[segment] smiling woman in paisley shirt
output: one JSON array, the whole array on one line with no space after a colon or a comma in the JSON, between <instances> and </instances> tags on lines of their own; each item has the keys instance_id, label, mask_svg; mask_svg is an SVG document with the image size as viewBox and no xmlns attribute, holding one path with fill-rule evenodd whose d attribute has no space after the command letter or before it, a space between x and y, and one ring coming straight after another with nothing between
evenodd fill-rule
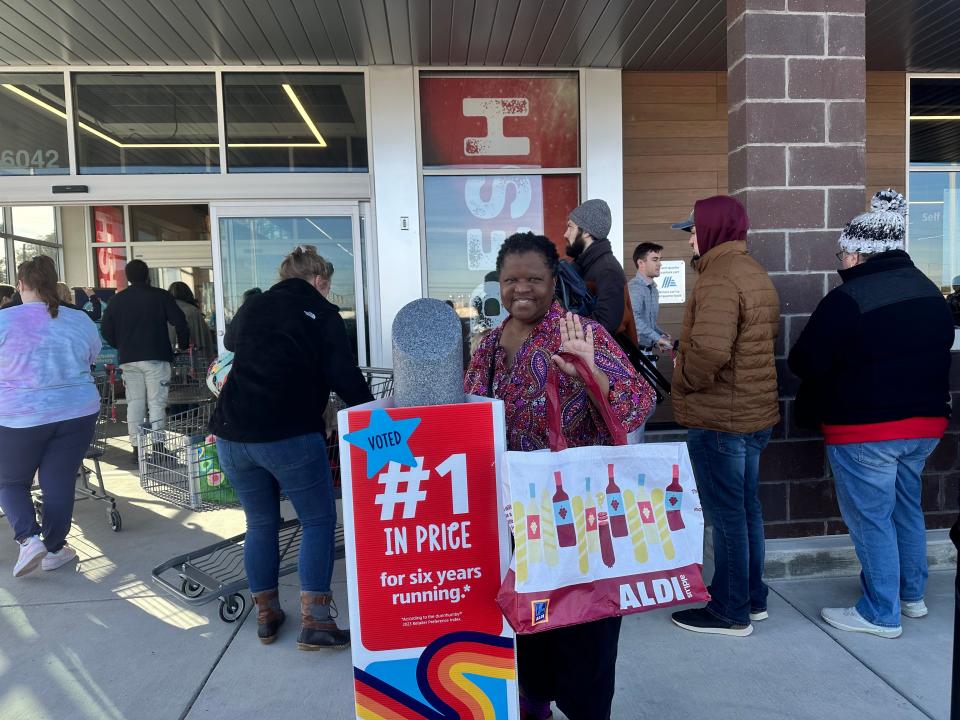
<instances>
[{"instance_id":1,"label":"smiling woman in paisley shirt","mask_svg":"<svg viewBox=\"0 0 960 720\"><path fill-rule=\"evenodd\" d=\"M613 444L594 399L580 380L573 365L557 356L561 349L583 359L627 432L639 428L651 410L654 391L636 372L618 345L601 325L565 312L555 298L556 274L559 258L554 244L547 237L518 233L505 240L497 259L501 299L510 316L485 337L473 355L464 382L466 392L504 400L508 449L529 452L549 447L546 407L546 380L552 366L560 373L561 428L570 447ZM610 716L621 618L611 618L517 638L522 717L539 720L550 717L552 700L572 720L607 720Z\"/></svg>"}]
</instances>

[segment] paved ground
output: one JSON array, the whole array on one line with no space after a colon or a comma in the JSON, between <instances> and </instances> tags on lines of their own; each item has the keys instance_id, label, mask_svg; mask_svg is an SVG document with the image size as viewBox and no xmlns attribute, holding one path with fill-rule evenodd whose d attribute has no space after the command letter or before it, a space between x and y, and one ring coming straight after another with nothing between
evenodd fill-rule
<instances>
[{"instance_id":1,"label":"paved ground","mask_svg":"<svg viewBox=\"0 0 960 720\"><path fill-rule=\"evenodd\" d=\"M253 617L230 625L219 620L217 602L190 607L173 600L151 580L151 569L161 562L242 531L241 512L229 509L200 514L182 511L143 493L128 467L105 466L107 488L120 498L124 530L112 533L103 504L87 501L78 504L72 542L82 556L79 574L66 569L16 580L9 574L17 553L14 543L0 543L0 715L1 720L132 719L353 718L350 652L304 653L296 650L294 622L271 647L256 641ZM752 637L741 639L701 636L672 627L667 610L626 618L621 639L614 718L687 719L700 716L718 720L746 718L944 720L948 718L953 608L952 574L933 573L927 598L931 616L918 620L904 619L904 634L897 641L846 634L825 627L817 618L820 605L851 605L859 592L856 578L781 581L772 586L769 621L758 623ZM282 585L282 599L288 609L296 608L297 588L292 575ZM343 565L338 562L334 590L341 608L347 608Z\"/></svg>"}]
</instances>

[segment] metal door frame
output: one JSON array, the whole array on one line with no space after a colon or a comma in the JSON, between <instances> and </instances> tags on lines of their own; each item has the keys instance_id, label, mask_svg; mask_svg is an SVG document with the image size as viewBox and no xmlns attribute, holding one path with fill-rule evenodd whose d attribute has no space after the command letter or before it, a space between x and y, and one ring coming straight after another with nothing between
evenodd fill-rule
<instances>
[{"instance_id":1,"label":"metal door frame","mask_svg":"<svg viewBox=\"0 0 960 720\"><path fill-rule=\"evenodd\" d=\"M223 354L224 318L224 282L219 221L225 218L301 217L351 217L352 229L358 358L360 366L368 364L370 350L367 346L367 319L364 301L366 291L364 284L365 273L360 223L361 212L360 201L347 202L301 201L281 201L252 204L248 202L213 202L209 203L216 315L216 328L218 351Z\"/></svg>"}]
</instances>

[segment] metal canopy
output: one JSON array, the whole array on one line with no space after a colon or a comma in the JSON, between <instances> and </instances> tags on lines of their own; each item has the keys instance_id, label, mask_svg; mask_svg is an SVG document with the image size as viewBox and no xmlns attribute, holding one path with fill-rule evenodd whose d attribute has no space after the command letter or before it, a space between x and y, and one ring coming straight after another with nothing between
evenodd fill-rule
<instances>
[{"instance_id":1,"label":"metal canopy","mask_svg":"<svg viewBox=\"0 0 960 720\"><path fill-rule=\"evenodd\" d=\"M726 67L725 0L0 0L0 66L148 66L375 65L607 67L635 70L722 70ZM869 69L928 71L960 69L960 43L952 42L960 27L957 0L867 0L867 60Z\"/></svg>"}]
</instances>

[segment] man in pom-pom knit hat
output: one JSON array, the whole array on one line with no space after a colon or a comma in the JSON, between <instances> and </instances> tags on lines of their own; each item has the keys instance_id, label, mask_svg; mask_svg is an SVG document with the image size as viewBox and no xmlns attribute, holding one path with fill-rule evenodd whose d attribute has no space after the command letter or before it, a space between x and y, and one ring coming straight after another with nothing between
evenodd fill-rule
<instances>
[{"instance_id":1,"label":"man in pom-pom knit hat","mask_svg":"<svg viewBox=\"0 0 960 720\"><path fill-rule=\"evenodd\" d=\"M952 316L938 288L917 269L904 249L905 198L892 189L875 194L870 211L853 218L839 238L842 285L829 292L814 311L789 356L789 368L802 380L795 404L798 421L819 426L823 433L841 510L860 560L862 597L852 608L822 608L822 619L838 629L894 639L902 633L901 615L916 619L927 614L924 598L927 570L925 525L921 505L921 477L926 461L946 429L948 415L950 350L954 337Z\"/></svg>"}]
</instances>

